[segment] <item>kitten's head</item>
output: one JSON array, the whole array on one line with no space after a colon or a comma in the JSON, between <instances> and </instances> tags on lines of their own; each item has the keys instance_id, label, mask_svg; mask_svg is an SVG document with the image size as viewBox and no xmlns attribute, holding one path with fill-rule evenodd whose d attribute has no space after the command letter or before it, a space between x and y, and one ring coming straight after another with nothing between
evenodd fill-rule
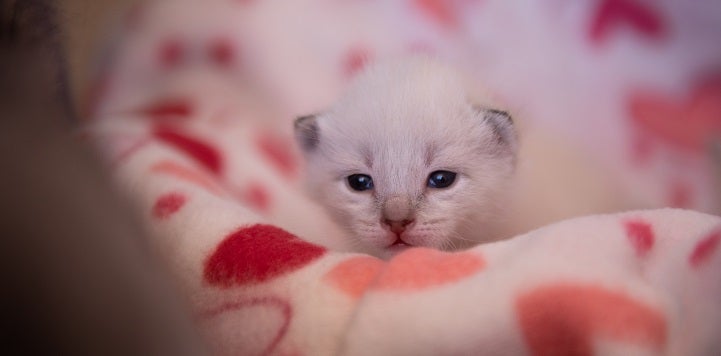
<instances>
[{"instance_id":1,"label":"kitten's head","mask_svg":"<svg viewBox=\"0 0 721 356\"><path fill-rule=\"evenodd\" d=\"M516 138L510 116L506 112L470 105L460 79L455 72L428 60L421 60L373 67L359 77L351 86L346 96L327 113L299 118L295 124L296 136L307 160L307 181L312 193L327 209L334 219L349 231L365 249L384 257L412 246L424 246L443 249L466 247L484 238L483 226L493 209L495 197L512 173L516 154Z\"/></svg>"}]
</instances>

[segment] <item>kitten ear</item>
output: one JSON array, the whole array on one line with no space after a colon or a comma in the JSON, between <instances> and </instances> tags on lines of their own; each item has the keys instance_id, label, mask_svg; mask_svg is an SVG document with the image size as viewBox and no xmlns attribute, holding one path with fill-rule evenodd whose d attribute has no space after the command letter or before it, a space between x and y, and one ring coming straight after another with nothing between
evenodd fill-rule
<instances>
[{"instance_id":1,"label":"kitten ear","mask_svg":"<svg viewBox=\"0 0 721 356\"><path fill-rule=\"evenodd\" d=\"M508 112L500 110L477 107L473 107L481 116L484 123L488 124L492 130L498 144L509 148L513 151L516 151L517 141L517 137L516 132L511 115Z\"/></svg>"},{"instance_id":2,"label":"kitten ear","mask_svg":"<svg viewBox=\"0 0 721 356\"><path fill-rule=\"evenodd\" d=\"M316 115L308 115L296 119L294 123L294 131L296 140L302 149L307 152L311 151L317 147L320 138Z\"/></svg>"}]
</instances>

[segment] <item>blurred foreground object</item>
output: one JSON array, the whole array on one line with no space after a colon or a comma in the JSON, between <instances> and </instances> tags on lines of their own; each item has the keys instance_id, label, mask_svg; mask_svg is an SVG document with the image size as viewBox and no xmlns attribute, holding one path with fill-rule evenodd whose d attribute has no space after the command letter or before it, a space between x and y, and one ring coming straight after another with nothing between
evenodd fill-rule
<instances>
[{"instance_id":1,"label":"blurred foreground object","mask_svg":"<svg viewBox=\"0 0 721 356\"><path fill-rule=\"evenodd\" d=\"M137 223L112 190L97 163L80 145L69 138L68 111L60 95L59 75L61 70L51 7L44 1L2 1L0 12L0 127L0 216L0 225L4 236L0 243L1 277L4 282L1 305L4 337L0 350L2 354L140 355L145 354L194 355L202 354L202 349L180 300L145 242Z\"/></svg>"}]
</instances>

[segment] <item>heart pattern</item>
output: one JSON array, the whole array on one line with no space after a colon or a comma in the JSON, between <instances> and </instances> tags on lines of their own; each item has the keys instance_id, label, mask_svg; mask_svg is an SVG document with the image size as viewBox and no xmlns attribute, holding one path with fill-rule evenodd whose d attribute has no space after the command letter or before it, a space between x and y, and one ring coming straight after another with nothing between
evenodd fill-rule
<instances>
[{"instance_id":1,"label":"heart pattern","mask_svg":"<svg viewBox=\"0 0 721 356\"><path fill-rule=\"evenodd\" d=\"M325 254L325 248L306 242L283 230L271 225L256 224L248 227L242 227L225 238L205 262L204 271L204 280L211 285L221 287L228 287L259 283L285 275L302 268Z\"/></svg>"}]
</instances>

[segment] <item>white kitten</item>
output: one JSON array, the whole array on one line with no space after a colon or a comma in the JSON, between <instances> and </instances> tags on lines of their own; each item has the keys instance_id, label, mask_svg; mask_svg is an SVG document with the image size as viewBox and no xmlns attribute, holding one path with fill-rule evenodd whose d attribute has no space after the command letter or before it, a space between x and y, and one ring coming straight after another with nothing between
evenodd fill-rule
<instances>
[{"instance_id":1,"label":"white kitten","mask_svg":"<svg viewBox=\"0 0 721 356\"><path fill-rule=\"evenodd\" d=\"M459 73L427 58L408 58L400 62L375 64L356 78L343 98L329 111L320 115L299 118L295 124L296 136L307 160L307 181L312 195L324 205L335 220L355 237L365 250L381 257L388 257L411 246L423 246L444 249L457 249L494 238L487 228L495 210L495 203L514 170L516 151L516 135L508 113L488 108L475 107L470 103Z\"/></svg>"}]
</instances>

